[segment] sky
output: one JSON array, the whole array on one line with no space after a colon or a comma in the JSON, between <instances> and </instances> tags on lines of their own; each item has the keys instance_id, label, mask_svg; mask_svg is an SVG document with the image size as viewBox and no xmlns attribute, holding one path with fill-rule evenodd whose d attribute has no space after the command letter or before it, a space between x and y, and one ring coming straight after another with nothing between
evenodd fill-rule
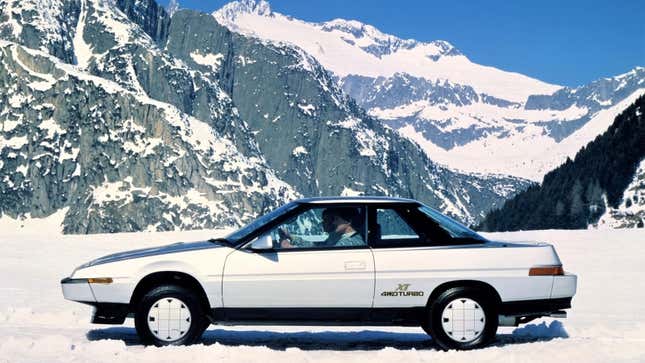
<instances>
[{"instance_id":1,"label":"sky","mask_svg":"<svg viewBox=\"0 0 645 363\"><path fill-rule=\"evenodd\" d=\"M558 0L523 1L407 0L388 1L368 0L269 0L273 11L307 21L321 22L336 18L353 19L375 26L383 32L403 38L411 38L422 41L447 40L474 62L524 74L551 83L573 87L582 85L603 77L609 77L624 73L638 66L645 66L645 2L638 0ZM216 10L228 2L221 0L179 0L180 7L209 12ZM161 0L161 4L166 5L169 0Z\"/></svg>"}]
</instances>

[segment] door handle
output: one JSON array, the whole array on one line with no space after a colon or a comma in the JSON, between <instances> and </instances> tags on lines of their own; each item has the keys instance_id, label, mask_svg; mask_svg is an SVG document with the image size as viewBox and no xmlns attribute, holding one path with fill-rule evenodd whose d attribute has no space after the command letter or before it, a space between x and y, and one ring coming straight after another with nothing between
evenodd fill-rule
<instances>
[{"instance_id":1,"label":"door handle","mask_svg":"<svg viewBox=\"0 0 645 363\"><path fill-rule=\"evenodd\" d=\"M366 269L366 265L364 261L345 261L344 266L346 271L359 270L364 270Z\"/></svg>"}]
</instances>

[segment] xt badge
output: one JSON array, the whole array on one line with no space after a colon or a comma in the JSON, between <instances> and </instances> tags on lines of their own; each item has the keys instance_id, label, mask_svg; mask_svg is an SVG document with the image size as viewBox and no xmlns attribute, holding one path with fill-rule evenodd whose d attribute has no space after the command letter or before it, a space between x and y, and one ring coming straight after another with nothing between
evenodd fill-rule
<instances>
[{"instance_id":1,"label":"xt badge","mask_svg":"<svg viewBox=\"0 0 645 363\"><path fill-rule=\"evenodd\" d=\"M397 291L407 291L409 287L412 284L398 284L398 286L396 290Z\"/></svg>"},{"instance_id":2,"label":"xt badge","mask_svg":"<svg viewBox=\"0 0 645 363\"><path fill-rule=\"evenodd\" d=\"M403 283L405 284L398 284L397 288L393 291L382 291L381 296L421 296L425 295L423 291L409 291L409 287L412 285L408 283Z\"/></svg>"}]
</instances>

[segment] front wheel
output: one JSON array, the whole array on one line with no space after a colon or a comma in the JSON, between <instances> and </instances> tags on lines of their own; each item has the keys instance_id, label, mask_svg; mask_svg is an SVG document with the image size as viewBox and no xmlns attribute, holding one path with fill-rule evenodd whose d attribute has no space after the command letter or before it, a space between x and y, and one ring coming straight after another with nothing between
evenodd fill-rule
<instances>
[{"instance_id":1,"label":"front wheel","mask_svg":"<svg viewBox=\"0 0 645 363\"><path fill-rule=\"evenodd\" d=\"M484 291L475 288L457 287L446 290L430 305L429 320L424 329L431 334L436 343L443 349L456 349L463 350L480 348L488 344L494 339L498 325L497 307L493 300Z\"/></svg>"},{"instance_id":2,"label":"front wheel","mask_svg":"<svg viewBox=\"0 0 645 363\"><path fill-rule=\"evenodd\" d=\"M171 285L167 285L154 288L145 294L137 306L135 314L135 326L138 334L144 344L153 344L157 346L172 345L184 345L191 344L199 340L205 329L208 325L206 317L199 300L195 294L183 287Z\"/></svg>"}]
</instances>

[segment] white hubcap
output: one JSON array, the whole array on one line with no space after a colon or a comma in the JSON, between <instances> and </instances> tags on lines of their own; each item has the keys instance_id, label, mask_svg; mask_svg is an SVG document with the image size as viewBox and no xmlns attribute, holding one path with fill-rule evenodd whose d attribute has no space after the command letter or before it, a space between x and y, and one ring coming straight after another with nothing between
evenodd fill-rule
<instances>
[{"instance_id":1,"label":"white hubcap","mask_svg":"<svg viewBox=\"0 0 645 363\"><path fill-rule=\"evenodd\" d=\"M458 298L447 304L442 313L442 327L446 334L452 339L458 342L466 343L475 340L482 334L486 321L485 314L481 306L474 300L466 298Z\"/></svg>"},{"instance_id":2,"label":"white hubcap","mask_svg":"<svg viewBox=\"0 0 645 363\"><path fill-rule=\"evenodd\" d=\"M148 325L151 333L158 339L169 342L181 339L189 331L192 321L190 311L185 303L179 299L171 297L167 297L159 300L152 305L147 315Z\"/></svg>"}]
</instances>

